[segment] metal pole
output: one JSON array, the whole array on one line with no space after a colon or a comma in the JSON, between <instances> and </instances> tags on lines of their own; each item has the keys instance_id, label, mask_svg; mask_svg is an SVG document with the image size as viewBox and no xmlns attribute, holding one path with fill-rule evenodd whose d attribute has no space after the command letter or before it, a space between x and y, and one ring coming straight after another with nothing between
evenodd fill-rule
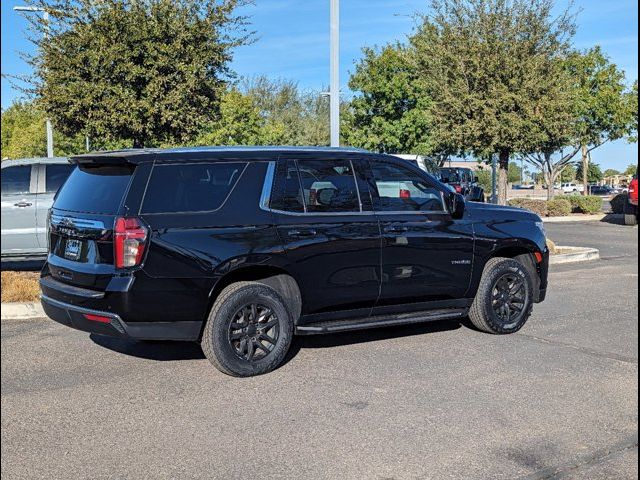
<instances>
[{"instance_id":1,"label":"metal pole","mask_svg":"<svg viewBox=\"0 0 640 480\"><path fill-rule=\"evenodd\" d=\"M492 202L490 203L497 204L497 157L494 153L492 156Z\"/></svg>"},{"instance_id":2,"label":"metal pole","mask_svg":"<svg viewBox=\"0 0 640 480\"><path fill-rule=\"evenodd\" d=\"M332 147L338 147L340 144L340 113L339 109L340 105L339 64L339 0L330 0L330 143Z\"/></svg>"}]
</instances>

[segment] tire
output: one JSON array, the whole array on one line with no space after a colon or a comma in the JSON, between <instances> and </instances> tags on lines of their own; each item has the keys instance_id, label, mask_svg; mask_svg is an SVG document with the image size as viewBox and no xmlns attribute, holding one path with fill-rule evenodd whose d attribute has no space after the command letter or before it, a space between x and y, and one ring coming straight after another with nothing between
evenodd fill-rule
<instances>
[{"instance_id":1,"label":"tire","mask_svg":"<svg viewBox=\"0 0 640 480\"><path fill-rule=\"evenodd\" d=\"M634 226L638 224L638 214L637 207L627 202L624 208L624 221L625 225L630 226Z\"/></svg>"},{"instance_id":2,"label":"tire","mask_svg":"<svg viewBox=\"0 0 640 480\"><path fill-rule=\"evenodd\" d=\"M519 262L513 259L505 258L493 258L485 265L479 287L469 313L469 317L474 326L484 332L495 334L509 334L520 330L531 314L533 305L533 282L527 269ZM510 282L504 283L507 279L514 279L513 285L519 285L518 291L509 300L505 310L501 310L500 306L510 294L500 291L503 287L508 286Z\"/></svg>"},{"instance_id":3,"label":"tire","mask_svg":"<svg viewBox=\"0 0 640 480\"><path fill-rule=\"evenodd\" d=\"M269 286L256 282L238 282L224 288L214 303L204 329L201 344L204 353L211 363L221 372L231 376L242 377L254 376L270 372L282 363L290 347L293 335L293 321L290 312L281 296ZM268 330L261 330L260 324L266 327L272 324ZM272 315L267 315L267 310L271 311ZM261 340L269 336L269 341ZM264 347L256 347L259 343ZM256 304L256 310L251 308Z\"/></svg>"}]
</instances>

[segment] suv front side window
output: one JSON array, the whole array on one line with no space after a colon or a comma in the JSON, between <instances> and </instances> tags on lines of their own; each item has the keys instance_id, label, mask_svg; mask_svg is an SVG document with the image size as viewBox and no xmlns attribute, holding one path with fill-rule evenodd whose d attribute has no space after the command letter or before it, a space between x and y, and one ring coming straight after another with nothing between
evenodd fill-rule
<instances>
[{"instance_id":1,"label":"suv front side window","mask_svg":"<svg viewBox=\"0 0 640 480\"><path fill-rule=\"evenodd\" d=\"M406 211L441 212L445 211L442 193L415 173L407 169L391 163L372 161L371 168L379 199L378 211Z\"/></svg>"}]
</instances>

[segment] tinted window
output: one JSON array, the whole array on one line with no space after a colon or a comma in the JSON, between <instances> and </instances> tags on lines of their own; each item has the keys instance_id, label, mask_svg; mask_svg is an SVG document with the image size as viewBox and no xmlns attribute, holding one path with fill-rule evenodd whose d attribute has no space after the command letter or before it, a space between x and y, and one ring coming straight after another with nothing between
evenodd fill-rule
<instances>
[{"instance_id":1,"label":"tinted window","mask_svg":"<svg viewBox=\"0 0 640 480\"><path fill-rule=\"evenodd\" d=\"M75 168L58 193L54 206L60 209L81 212L113 214L117 212L125 194L134 170L134 166L84 166Z\"/></svg>"},{"instance_id":2,"label":"tinted window","mask_svg":"<svg viewBox=\"0 0 640 480\"><path fill-rule=\"evenodd\" d=\"M12 194L29 193L30 187L31 165L26 165L24 166L18 166L3 168L1 172L1 194Z\"/></svg>"},{"instance_id":3,"label":"tinted window","mask_svg":"<svg viewBox=\"0 0 640 480\"><path fill-rule=\"evenodd\" d=\"M307 212L360 212L360 204L353 169L350 161L340 160L324 161L302 160L298 162L298 167L305 205Z\"/></svg>"},{"instance_id":4,"label":"tinted window","mask_svg":"<svg viewBox=\"0 0 640 480\"><path fill-rule=\"evenodd\" d=\"M296 212L304 212L304 207L302 190L298 174L296 162L293 160L287 160L279 165L275 188L274 189L274 195L271 202L270 207L277 210Z\"/></svg>"},{"instance_id":5,"label":"tinted window","mask_svg":"<svg viewBox=\"0 0 640 480\"><path fill-rule=\"evenodd\" d=\"M379 197L379 210L384 211L433 211L440 212L444 211L442 196L440 191L430 185L418 175L408 169L392 164L376 162L372 162L371 167Z\"/></svg>"},{"instance_id":6,"label":"tinted window","mask_svg":"<svg viewBox=\"0 0 640 480\"><path fill-rule=\"evenodd\" d=\"M146 213L168 213L210 211L220 208L240 177L246 163L220 163L202 164L183 164L157 165L153 168L145 196L142 211Z\"/></svg>"},{"instance_id":7,"label":"tinted window","mask_svg":"<svg viewBox=\"0 0 640 480\"><path fill-rule=\"evenodd\" d=\"M46 192L56 193L58 190L66 180L74 167L74 165L68 164L46 164Z\"/></svg>"},{"instance_id":8,"label":"tinted window","mask_svg":"<svg viewBox=\"0 0 640 480\"><path fill-rule=\"evenodd\" d=\"M460 176L457 170L452 168L444 168L442 169L441 170L441 175L444 181L446 181L450 183L456 183L460 182Z\"/></svg>"}]
</instances>

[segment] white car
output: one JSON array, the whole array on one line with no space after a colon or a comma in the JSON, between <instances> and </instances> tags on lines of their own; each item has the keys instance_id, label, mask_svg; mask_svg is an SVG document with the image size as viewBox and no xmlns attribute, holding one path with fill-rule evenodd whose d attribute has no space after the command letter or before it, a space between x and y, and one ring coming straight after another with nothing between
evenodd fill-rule
<instances>
[{"instance_id":1,"label":"white car","mask_svg":"<svg viewBox=\"0 0 640 480\"><path fill-rule=\"evenodd\" d=\"M584 192L584 185L582 184L570 183L562 183L561 186L561 190L565 193Z\"/></svg>"}]
</instances>

